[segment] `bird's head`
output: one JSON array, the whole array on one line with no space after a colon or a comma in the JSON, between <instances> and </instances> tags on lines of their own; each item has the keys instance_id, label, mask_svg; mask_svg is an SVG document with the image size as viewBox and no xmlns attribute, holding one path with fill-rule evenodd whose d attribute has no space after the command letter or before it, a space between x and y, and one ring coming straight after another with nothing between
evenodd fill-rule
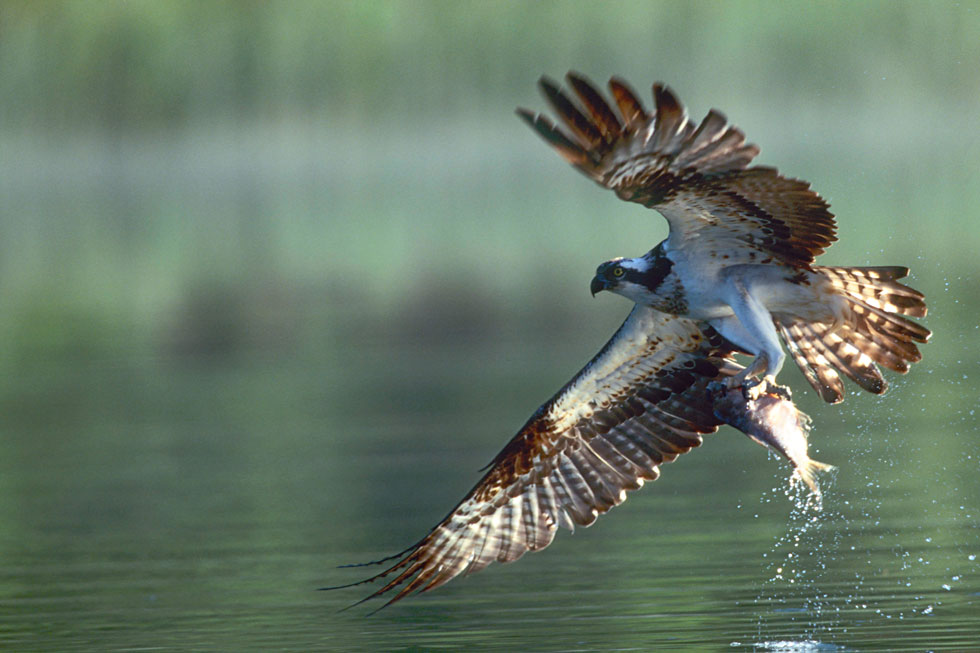
<instances>
[{"instance_id":1,"label":"bird's head","mask_svg":"<svg viewBox=\"0 0 980 653\"><path fill-rule=\"evenodd\" d=\"M641 290L642 277L645 267L642 258L634 259L617 258L600 264L591 282L590 289L593 295L605 290L629 297Z\"/></svg>"},{"instance_id":2,"label":"bird's head","mask_svg":"<svg viewBox=\"0 0 980 653\"><path fill-rule=\"evenodd\" d=\"M673 264L663 254L659 247L644 256L630 259L618 258L600 264L591 282L590 289L593 295L605 290L621 295L641 304L656 305L659 298L657 292Z\"/></svg>"}]
</instances>

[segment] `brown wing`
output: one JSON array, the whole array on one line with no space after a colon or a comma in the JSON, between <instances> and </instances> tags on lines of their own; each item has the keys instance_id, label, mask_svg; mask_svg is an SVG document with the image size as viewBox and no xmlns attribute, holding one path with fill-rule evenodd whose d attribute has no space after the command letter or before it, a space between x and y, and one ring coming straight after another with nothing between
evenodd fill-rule
<instances>
[{"instance_id":1,"label":"brown wing","mask_svg":"<svg viewBox=\"0 0 980 653\"><path fill-rule=\"evenodd\" d=\"M652 86L656 110L650 115L635 94L623 81L613 78L609 84L619 115L584 76L569 72L567 79L578 99L577 103L550 80L542 77L539 86L566 128L562 131L543 116L518 108L518 113L569 162L598 183L615 191L620 198L655 208L666 217L670 226L669 247L721 250L735 256L754 251L794 266L807 267L836 239L836 226L828 205L806 182L783 177L772 167L747 167L760 150L757 146L745 143L744 134L714 109L696 126L687 119L686 110L669 88L658 83ZM761 260L758 256L744 256L729 262Z\"/></svg>"},{"instance_id":2,"label":"brown wing","mask_svg":"<svg viewBox=\"0 0 980 653\"><path fill-rule=\"evenodd\" d=\"M492 462L487 473L446 518L418 543L388 560L398 560L385 571L355 585L393 576L386 584L364 600L392 592L391 604L413 592L432 590L459 575L479 571L493 562L508 562L550 545L559 526L571 529L592 524L598 515L623 502L628 492L659 476L659 466L701 444L701 434L715 431L721 422L715 417L705 389L709 381L736 373L741 367L728 358L713 332L703 333L694 321L637 306L610 341L583 370L537 411Z\"/></svg>"}]
</instances>

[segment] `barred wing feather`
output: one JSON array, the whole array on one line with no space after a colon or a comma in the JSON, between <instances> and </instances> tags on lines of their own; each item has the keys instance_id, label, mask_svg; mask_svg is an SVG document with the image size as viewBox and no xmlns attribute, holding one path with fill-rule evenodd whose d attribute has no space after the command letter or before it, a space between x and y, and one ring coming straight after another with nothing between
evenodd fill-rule
<instances>
[{"instance_id":1,"label":"barred wing feather","mask_svg":"<svg viewBox=\"0 0 980 653\"><path fill-rule=\"evenodd\" d=\"M701 444L701 434L714 432L720 423L713 413L705 388L710 381L734 374L740 369L713 331L703 332L694 321L637 306L606 346L572 380L538 410L490 464L487 473L442 522L408 550L380 562L395 560L388 569L355 585L390 577L387 583L364 600L392 592L388 605L414 592L432 590L459 575L477 572L493 562L510 562L550 544L558 527L571 528L593 524L598 515L623 502L628 492L659 476L659 466Z\"/></svg>"},{"instance_id":2,"label":"barred wing feather","mask_svg":"<svg viewBox=\"0 0 980 653\"><path fill-rule=\"evenodd\" d=\"M598 183L615 191L620 198L657 209L670 223L669 247L711 252L725 249L732 262L774 259L793 266L808 267L836 238L836 224L826 202L803 181L786 178L770 167L747 167L759 152L759 147L745 142L744 134L714 109L696 126L689 121L685 108L669 88L659 83L653 86L655 111L651 114L625 82L614 77L608 84L619 116L589 80L574 72L566 75L577 101L547 77L540 79L541 90L564 126L560 128L542 115L520 108L517 113L569 162Z\"/></svg>"}]
</instances>

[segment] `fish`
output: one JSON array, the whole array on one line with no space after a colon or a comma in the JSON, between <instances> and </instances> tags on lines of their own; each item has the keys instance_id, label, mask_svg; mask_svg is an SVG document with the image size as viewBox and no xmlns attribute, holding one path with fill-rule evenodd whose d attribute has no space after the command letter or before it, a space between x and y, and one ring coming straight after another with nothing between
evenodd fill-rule
<instances>
[{"instance_id":1,"label":"fish","mask_svg":"<svg viewBox=\"0 0 980 653\"><path fill-rule=\"evenodd\" d=\"M762 390L750 393L748 387L729 387L720 381L708 385L709 398L713 401L713 412L717 418L739 430L761 445L771 449L786 458L795 469L789 481L792 488L801 479L816 497L821 497L816 478L817 473L833 470L833 466L811 459L808 454L808 438L812 420L795 406L788 387L768 383ZM749 399L752 394L757 394L759 398Z\"/></svg>"}]
</instances>

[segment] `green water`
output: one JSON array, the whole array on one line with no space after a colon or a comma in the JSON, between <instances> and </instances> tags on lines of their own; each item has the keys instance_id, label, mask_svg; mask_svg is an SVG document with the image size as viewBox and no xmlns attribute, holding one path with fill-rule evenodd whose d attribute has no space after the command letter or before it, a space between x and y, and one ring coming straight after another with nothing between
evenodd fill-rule
<instances>
[{"instance_id":1,"label":"green water","mask_svg":"<svg viewBox=\"0 0 980 653\"><path fill-rule=\"evenodd\" d=\"M0 9L0 649L13 651L764 650L980 650L980 368L978 363L980 135L980 14L972 3L544 2L9 2ZM445 515L530 414L600 348L629 310L622 298L587 295L594 268L609 257L641 255L666 235L665 221L639 206L625 204L572 171L512 114L515 107L547 108L534 83L543 72L557 78L572 68L602 83L611 74L626 77L647 101L653 80L670 83L696 120L716 106L763 148L758 162L812 182L839 217L840 239L820 261L832 265L910 265L910 284L926 293L934 336L919 363L882 398L853 394L840 406L820 405L790 368L781 377L814 420L813 457L837 466L819 515L805 511L783 492L789 469L739 433L723 430L589 529L561 533L547 550L466 578L368 617L372 604L338 612L366 595L368 587L318 593L317 588L358 580L363 570L336 567L401 551Z\"/></svg>"},{"instance_id":2,"label":"green water","mask_svg":"<svg viewBox=\"0 0 980 653\"><path fill-rule=\"evenodd\" d=\"M454 504L530 410L562 381L580 346L524 339L388 346L358 336L344 346L290 356L251 355L217 363L107 360L23 375L5 398L0 503L0 645L9 650L421 650L502 649L592 650L761 649L810 650L941 650L974 647L980 630L980 540L976 475L980 450L971 407L952 412L952 423L936 424L914 401L926 383L905 382L883 399L851 395L841 409L801 400L815 418L814 455L840 467L825 490L823 513L803 511L783 492L788 469L742 435L727 429L708 437L704 446L663 469L663 475L589 529L561 533L549 550L486 571L368 617L369 605L337 613L365 594L365 587L321 593L316 588L358 579L361 571L334 567L390 554L418 538Z\"/></svg>"}]
</instances>

